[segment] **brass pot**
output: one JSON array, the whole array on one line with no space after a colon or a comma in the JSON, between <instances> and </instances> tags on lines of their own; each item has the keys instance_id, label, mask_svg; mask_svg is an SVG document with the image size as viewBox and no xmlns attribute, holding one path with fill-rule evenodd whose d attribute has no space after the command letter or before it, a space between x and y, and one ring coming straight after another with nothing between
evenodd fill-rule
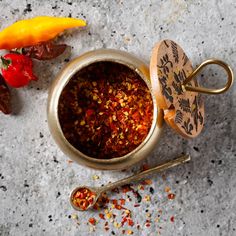
<instances>
[{"instance_id":1,"label":"brass pot","mask_svg":"<svg viewBox=\"0 0 236 236\"><path fill-rule=\"evenodd\" d=\"M163 121L163 113L158 106L152 88L150 80L149 69L145 63L136 57L126 52L118 50L108 49L101 49L88 52L78 57L66 65L64 69L59 74L52 84L49 94L48 103L48 120L49 128L54 139L62 151L71 159L79 164L87 166L95 169L114 170L124 169L146 158L156 145L160 137ZM134 150L124 156L111 159L98 159L90 157L84 154L71 145L66 139L61 129L58 117L58 103L62 91L73 75L83 68L93 63L102 61L109 61L122 64L136 71L145 82L150 90L153 102L153 119L150 131L144 141Z\"/></svg>"}]
</instances>

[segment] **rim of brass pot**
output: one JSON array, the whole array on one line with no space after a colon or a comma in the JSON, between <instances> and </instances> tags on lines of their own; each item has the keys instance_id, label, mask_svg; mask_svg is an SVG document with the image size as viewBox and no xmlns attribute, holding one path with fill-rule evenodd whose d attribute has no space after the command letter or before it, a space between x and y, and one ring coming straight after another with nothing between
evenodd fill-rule
<instances>
[{"instance_id":1,"label":"rim of brass pot","mask_svg":"<svg viewBox=\"0 0 236 236\"><path fill-rule=\"evenodd\" d=\"M145 63L129 53L123 51L111 49L100 49L98 50L90 51L76 58L66 65L62 71L58 75L56 79L54 80L49 92L47 112L48 112L48 126L55 141L63 152L71 159L79 164L87 166L94 169L113 170L125 169L147 157L147 156L156 145L160 135L163 121L163 115L161 110L157 106L156 100L153 93L150 81L149 70ZM146 82L151 94L153 102L153 121L149 133L143 142L135 149L131 152L123 156L110 159L98 159L88 156L81 152L69 143L62 132L58 116L58 103L62 91L66 85L76 72L89 65L100 61L108 61L122 64L136 71L142 79Z\"/></svg>"}]
</instances>

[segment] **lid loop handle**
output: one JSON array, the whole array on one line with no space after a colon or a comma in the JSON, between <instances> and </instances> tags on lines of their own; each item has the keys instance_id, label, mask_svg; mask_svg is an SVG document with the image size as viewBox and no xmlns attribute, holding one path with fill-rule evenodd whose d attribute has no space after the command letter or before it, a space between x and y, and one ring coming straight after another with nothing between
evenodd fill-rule
<instances>
[{"instance_id":1,"label":"lid loop handle","mask_svg":"<svg viewBox=\"0 0 236 236\"><path fill-rule=\"evenodd\" d=\"M217 59L208 59L199 65L190 75L183 83L182 86L183 91L190 91L208 94L219 94L223 93L229 89L233 83L234 77L233 72L229 65L222 61ZM206 66L210 64L216 64L222 67L226 71L228 78L227 78L228 80L224 87L219 89L210 89L202 87L194 87L187 85L190 81L198 75L199 71L200 71Z\"/></svg>"}]
</instances>

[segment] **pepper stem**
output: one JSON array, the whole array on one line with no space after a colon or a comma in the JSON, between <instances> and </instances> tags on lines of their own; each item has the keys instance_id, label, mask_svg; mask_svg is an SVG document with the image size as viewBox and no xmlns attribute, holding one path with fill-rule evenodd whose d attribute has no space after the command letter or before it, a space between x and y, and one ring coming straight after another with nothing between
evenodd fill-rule
<instances>
[{"instance_id":1,"label":"pepper stem","mask_svg":"<svg viewBox=\"0 0 236 236\"><path fill-rule=\"evenodd\" d=\"M11 59L5 59L5 58L1 56L0 59L1 59L0 63L1 61L1 68L5 69L9 68L8 67L11 63L12 62Z\"/></svg>"}]
</instances>

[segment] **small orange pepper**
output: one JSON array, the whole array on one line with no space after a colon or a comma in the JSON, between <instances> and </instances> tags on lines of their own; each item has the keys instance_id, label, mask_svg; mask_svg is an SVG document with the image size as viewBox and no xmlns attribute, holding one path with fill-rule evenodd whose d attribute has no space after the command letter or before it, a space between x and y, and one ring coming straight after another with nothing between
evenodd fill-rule
<instances>
[{"instance_id":1,"label":"small orange pepper","mask_svg":"<svg viewBox=\"0 0 236 236\"><path fill-rule=\"evenodd\" d=\"M42 16L38 16L30 19L22 20L16 22L8 27L4 29L0 32L0 49L7 49L9 50L15 48L19 48L36 45L36 44L50 40L56 37L60 33L67 29L77 27L81 27L86 26L86 22L84 20L80 19L61 17Z\"/></svg>"}]
</instances>

